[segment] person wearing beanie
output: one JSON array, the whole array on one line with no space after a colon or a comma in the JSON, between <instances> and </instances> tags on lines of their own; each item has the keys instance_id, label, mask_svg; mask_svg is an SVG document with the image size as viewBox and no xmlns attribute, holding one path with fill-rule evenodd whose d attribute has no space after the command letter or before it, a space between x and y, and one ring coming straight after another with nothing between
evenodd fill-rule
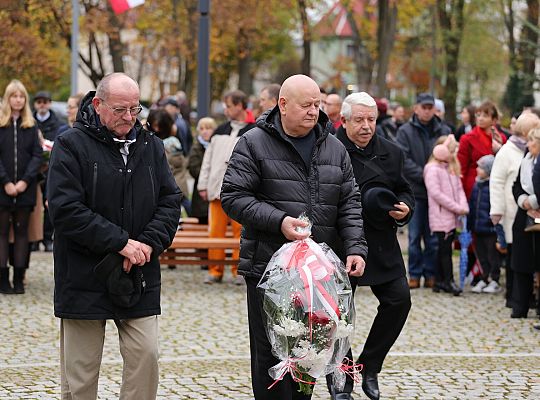
<instances>
[{"instance_id":1,"label":"person wearing beanie","mask_svg":"<svg viewBox=\"0 0 540 400\"><path fill-rule=\"evenodd\" d=\"M432 233L437 237L438 247L436 259L435 283L432 291L451 293L455 296L459 296L462 290L455 284L452 261L452 246L458 225L458 216L467 214L469 210L465 195L460 178L459 164L456 158L456 142L453 135L440 137L434 148L431 156L424 169L424 177L428 198L428 206L429 226Z\"/></svg>"},{"instance_id":2,"label":"person wearing beanie","mask_svg":"<svg viewBox=\"0 0 540 400\"><path fill-rule=\"evenodd\" d=\"M479 263L482 267L482 277L472 288L473 293L497 293L501 291L499 284L500 272L500 259L496 248L497 238L497 231L490 217L490 208L491 210L489 187L489 179L495 157L490 154L479 158L477 162L476 177L476 181L473 187L469 203L470 213L468 221L469 228L476 237L476 251Z\"/></svg>"}]
</instances>

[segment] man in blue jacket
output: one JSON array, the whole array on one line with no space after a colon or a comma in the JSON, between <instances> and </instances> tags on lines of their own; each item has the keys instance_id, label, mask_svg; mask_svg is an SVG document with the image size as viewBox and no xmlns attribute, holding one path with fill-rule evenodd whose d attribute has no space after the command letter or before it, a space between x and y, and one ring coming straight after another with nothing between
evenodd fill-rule
<instances>
[{"instance_id":1,"label":"man in blue jacket","mask_svg":"<svg viewBox=\"0 0 540 400\"><path fill-rule=\"evenodd\" d=\"M170 245L175 234L180 214L181 194L169 169L161 140L143 128L137 118L141 110L138 84L123 73L115 73L105 77L94 92L89 92L82 101L74 127L56 138L49 169L49 207L55 231L54 244L54 270L55 280L54 303L55 316L60 317L60 346L62 398L89 399L97 397L98 379L107 318L117 324L124 367L120 399L152 399L156 397L158 381L158 315L160 311L160 275L159 254ZM106 266L110 273L103 275L98 266Z\"/></svg>"},{"instance_id":2,"label":"man in blue jacket","mask_svg":"<svg viewBox=\"0 0 540 400\"><path fill-rule=\"evenodd\" d=\"M397 143L403 150L405 154L405 159L403 172L412 187L416 206L409 223L409 246L408 251L409 257L408 261L409 267L409 288L414 289L420 287L420 280L423 276L425 280L424 287L433 287L435 280L435 267L437 248L437 238L430 232L428 217L428 207L427 192L423 177L423 169L431 154L436 141L440 136L452 133L447 125L443 124L435 114L435 99L431 94L422 93L417 96L413 117L397 130Z\"/></svg>"}]
</instances>

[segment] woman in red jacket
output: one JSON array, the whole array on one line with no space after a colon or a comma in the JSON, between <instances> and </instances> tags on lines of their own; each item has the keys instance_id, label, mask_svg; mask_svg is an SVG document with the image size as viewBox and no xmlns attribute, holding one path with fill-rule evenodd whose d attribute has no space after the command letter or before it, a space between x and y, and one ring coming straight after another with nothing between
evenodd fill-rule
<instances>
[{"instance_id":1,"label":"woman in red jacket","mask_svg":"<svg viewBox=\"0 0 540 400\"><path fill-rule=\"evenodd\" d=\"M468 133L462 136L459 143L458 158L461 166L463 187L468 200L469 200L475 183L477 162L482 156L490 154L495 155L508 138L495 127L499 116L496 106L492 102L486 101L476 109L476 126Z\"/></svg>"}]
</instances>

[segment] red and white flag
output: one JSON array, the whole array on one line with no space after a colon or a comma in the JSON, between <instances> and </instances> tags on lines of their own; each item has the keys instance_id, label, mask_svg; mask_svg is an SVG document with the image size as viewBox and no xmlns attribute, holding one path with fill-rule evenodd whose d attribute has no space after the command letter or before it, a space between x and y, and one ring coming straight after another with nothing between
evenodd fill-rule
<instances>
[{"instance_id":1,"label":"red and white flag","mask_svg":"<svg viewBox=\"0 0 540 400\"><path fill-rule=\"evenodd\" d=\"M130 9L143 4L146 0L110 0L110 3L115 14L120 14Z\"/></svg>"}]
</instances>

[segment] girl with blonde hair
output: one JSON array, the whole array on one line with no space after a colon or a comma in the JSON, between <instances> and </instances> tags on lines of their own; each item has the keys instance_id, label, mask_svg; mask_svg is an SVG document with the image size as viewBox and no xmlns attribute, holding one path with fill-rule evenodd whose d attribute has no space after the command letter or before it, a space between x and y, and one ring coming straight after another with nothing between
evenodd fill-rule
<instances>
[{"instance_id":1,"label":"girl with blonde hair","mask_svg":"<svg viewBox=\"0 0 540 400\"><path fill-rule=\"evenodd\" d=\"M15 293L20 294L24 293L24 271L26 264L29 250L28 239L28 225L30 214L36 203L37 183L37 178L41 162L42 150L39 139L38 131L29 106L28 94L23 84L17 80L12 80L6 88L0 112L0 293L7 294ZM9 279L9 271L7 265L9 253L9 229L11 224L14 229L13 263L14 267L13 288Z\"/></svg>"}]
</instances>

